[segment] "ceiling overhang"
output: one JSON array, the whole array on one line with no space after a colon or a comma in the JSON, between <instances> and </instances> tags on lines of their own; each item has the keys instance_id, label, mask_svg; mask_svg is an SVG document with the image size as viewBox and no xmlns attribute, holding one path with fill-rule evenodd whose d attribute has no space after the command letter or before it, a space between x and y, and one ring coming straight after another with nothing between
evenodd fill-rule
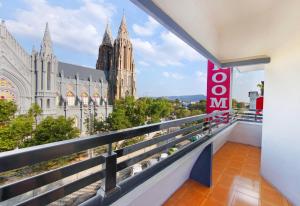
<instances>
[{"instance_id":1,"label":"ceiling overhang","mask_svg":"<svg viewBox=\"0 0 300 206\"><path fill-rule=\"evenodd\" d=\"M300 17L298 10L300 2L289 0L285 1L267 0L254 0L250 1L230 0L209 1L203 0L130 0L135 4L192 47L202 55L216 64L221 67L237 67L241 68L251 65L251 70L255 69L262 69L261 65L270 63L272 54L279 44L283 45L285 40L300 34L299 24L294 20Z\"/></svg>"}]
</instances>

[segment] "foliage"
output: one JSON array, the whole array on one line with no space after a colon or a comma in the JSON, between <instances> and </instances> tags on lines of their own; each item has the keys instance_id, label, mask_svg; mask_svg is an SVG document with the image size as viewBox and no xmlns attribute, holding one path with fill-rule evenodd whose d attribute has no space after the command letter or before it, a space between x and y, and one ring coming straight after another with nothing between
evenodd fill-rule
<instances>
[{"instance_id":1,"label":"foliage","mask_svg":"<svg viewBox=\"0 0 300 206\"><path fill-rule=\"evenodd\" d=\"M232 99L232 108L240 110L241 109L245 109L246 108L246 104L243 102L238 102L236 99Z\"/></svg>"},{"instance_id":2,"label":"foliage","mask_svg":"<svg viewBox=\"0 0 300 206\"><path fill-rule=\"evenodd\" d=\"M9 101L2 99L0 99L0 126L5 124L12 119L17 110L17 106L16 105L13 101Z\"/></svg>"},{"instance_id":3,"label":"foliage","mask_svg":"<svg viewBox=\"0 0 300 206\"><path fill-rule=\"evenodd\" d=\"M261 81L261 83L257 84L257 86L260 90L261 96L264 96L264 81Z\"/></svg>"},{"instance_id":4,"label":"foliage","mask_svg":"<svg viewBox=\"0 0 300 206\"><path fill-rule=\"evenodd\" d=\"M54 142L70 139L79 136L80 133L78 128L73 127L74 123L74 119L73 118L69 118L65 119L62 115L56 118L49 116L44 119L38 124L34 133L33 137L27 140L24 144L25 148L27 146L39 145Z\"/></svg>"},{"instance_id":5,"label":"foliage","mask_svg":"<svg viewBox=\"0 0 300 206\"><path fill-rule=\"evenodd\" d=\"M133 138L123 141L121 145L121 148L135 144L144 140L146 138L143 136L139 136L134 138Z\"/></svg>"},{"instance_id":6,"label":"foliage","mask_svg":"<svg viewBox=\"0 0 300 206\"><path fill-rule=\"evenodd\" d=\"M125 99L117 100L114 106L114 110L109 116L106 123L102 123L98 124L99 128L97 130L101 129L102 130L117 130L143 125L148 123L152 123L159 122L163 118L167 118L170 114L172 110L172 105L168 100L164 99L141 98L136 100L132 97L126 97Z\"/></svg>"},{"instance_id":7,"label":"foliage","mask_svg":"<svg viewBox=\"0 0 300 206\"><path fill-rule=\"evenodd\" d=\"M33 103L28 111L28 113L29 115L34 117L36 125L37 123L37 118L40 114L41 116L42 110L38 104L34 103L34 105Z\"/></svg>"}]
</instances>

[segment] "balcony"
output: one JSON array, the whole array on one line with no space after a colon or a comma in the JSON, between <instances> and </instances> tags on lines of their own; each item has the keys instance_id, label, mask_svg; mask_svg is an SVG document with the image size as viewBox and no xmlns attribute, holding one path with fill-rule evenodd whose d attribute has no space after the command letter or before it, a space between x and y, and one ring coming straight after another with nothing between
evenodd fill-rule
<instances>
[{"instance_id":1,"label":"balcony","mask_svg":"<svg viewBox=\"0 0 300 206\"><path fill-rule=\"evenodd\" d=\"M152 205L171 204L174 200L179 199L178 204L186 204L196 192L209 194L213 195L218 189L218 184L225 184L228 193L225 197L231 198L230 194L237 194L228 189L232 187L234 191L240 191L235 183L244 181L252 185L257 201L262 194L256 193L260 183L267 185L259 176L260 149L261 143L262 116L254 113L247 113L239 114L227 111L204 115L196 116L149 125L88 137L64 141L7 152L0 153L0 168L1 176L11 171L24 170L30 166L55 159L106 145L108 149L107 153L101 154L49 171L44 172L33 176L20 178L5 185L0 188L0 195L1 205L79 205ZM112 144L119 141L159 131L155 137L130 146L112 151ZM124 175L135 166L148 159L148 165L141 171L134 172L129 175ZM175 147L174 151L165 157L161 153L165 154ZM150 165L151 159L159 159ZM245 165L239 163L244 157ZM221 176L230 178L223 181ZM191 192L184 190L191 187ZM214 153L214 161L211 160ZM247 163L255 165L251 167ZM173 196L171 195L180 188ZM194 191L195 187L200 187Z\"/></svg>"}]
</instances>

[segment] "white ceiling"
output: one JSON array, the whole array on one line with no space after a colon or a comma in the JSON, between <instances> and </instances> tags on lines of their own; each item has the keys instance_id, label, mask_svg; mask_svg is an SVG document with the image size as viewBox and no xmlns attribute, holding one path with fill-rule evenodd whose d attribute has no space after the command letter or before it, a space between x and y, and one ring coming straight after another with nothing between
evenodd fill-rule
<instances>
[{"instance_id":1,"label":"white ceiling","mask_svg":"<svg viewBox=\"0 0 300 206\"><path fill-rule=\"evenodd\" d=\"M169 16L192 37L218 59L221 61L237 60L243 58L252 58L256 56L268 56L272 59L272 55L280 45L284 44L288 41L293 41L300 38L300 0L153 0L153 2Z\"/></svg>"}]
</instances>

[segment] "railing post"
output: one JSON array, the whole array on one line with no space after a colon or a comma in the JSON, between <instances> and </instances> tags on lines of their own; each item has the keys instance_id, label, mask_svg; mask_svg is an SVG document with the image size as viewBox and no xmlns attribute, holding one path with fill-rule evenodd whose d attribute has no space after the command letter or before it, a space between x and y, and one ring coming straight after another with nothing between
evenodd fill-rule
<instances>
[{"instance_id":1,"label":"railing post","mask_svg":"<svg viewBox=\"0 0 300 206\"><path fill-rule=\"evenodd\" d=\"M117 164L117 154L113 152L109 153L107 153L103 155L105 158L105 172L106 174L105 179L104 190L105 194L109 193L115 190L116 188L116 182Z\"/></svg>"},{"instance_id":2,"label":"railing post","mask_svg":"<svg viewBox=\"0 0 300 206\"><path fill-rule=\"evenodd\" d=\"M211 135L212 133L212 127L211 122L213 119L213 117L209 118L209 129L208 134Z\"/></svg>"}]
</instances>

